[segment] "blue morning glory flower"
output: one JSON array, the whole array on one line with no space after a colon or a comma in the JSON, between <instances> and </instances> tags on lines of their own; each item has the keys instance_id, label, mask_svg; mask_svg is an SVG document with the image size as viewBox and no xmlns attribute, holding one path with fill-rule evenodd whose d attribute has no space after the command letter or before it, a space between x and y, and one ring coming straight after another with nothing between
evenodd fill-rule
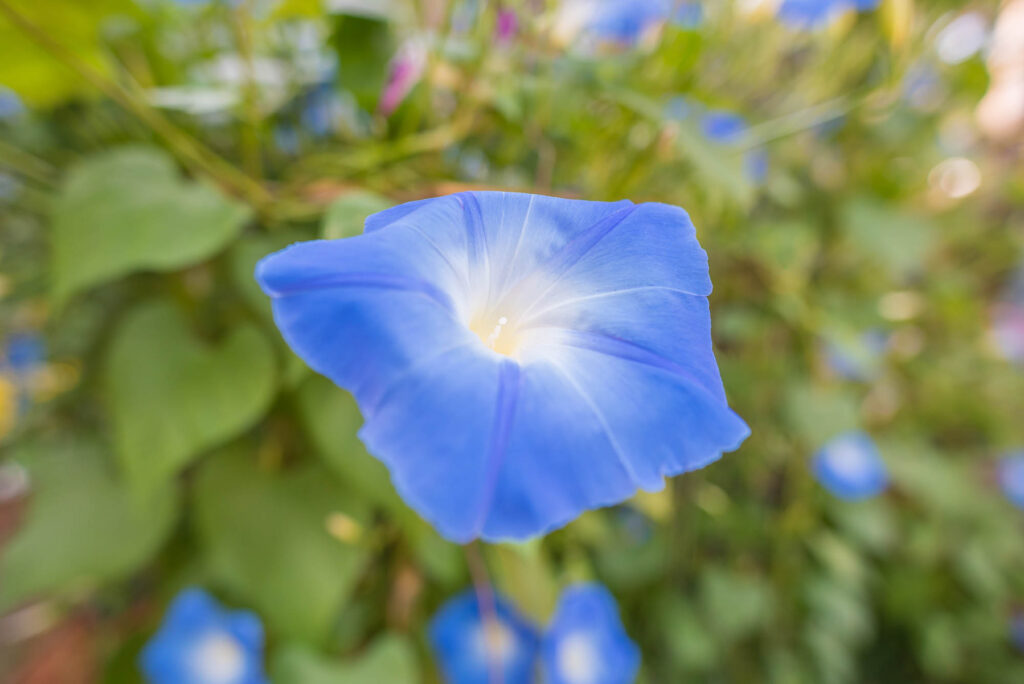
<instances>
[{"instance_id":1,"label":"blue morning glory flower","mask_svg":"<svg viewBox=\"0 0 1024 684\"><path fill-rule=\"evenodd\" d=\"M888 483L887 469L874 443L868 435L860 431L852 431L837 436L824 445L814 456L812 464L812 472L821 484L834 495L844 500L860 500L878 495L885 489Z\"/></svg>"},{"instance_id":2,"label":"blue morning glory flower","mask_svg":"<svg viewBox=\"0 0 1024 684\"><path fill-rule=\"evenodd\" d=\"M1015 506L1024 510L1024 451L1017 451L1008 455L1001 460L998 467L998 480L1005 497Z\"/></svg>"},{"instance_id":3,"label":"blue morning glory flower","mask_svg":"<svg viewBox=\"0 0 1024 684\"><path fill-rule=\"evenodd\" d=\"M407 203L368 217L364 235L342 240L298 243L259 262L255 276L273 301L275 319L287 343L312 367L355 395L366 422L359 435L370 451L387 465L401 497L452 541L524 539L567 524L585 510L621 502L639 489L660 490L669 476L700 468L739 446L750 430L728 406L711 345L707 295L712 291L706 257L687 214L680 208L657 203L593 202L514 193L470 192Z\"/></svg>"},{"instance_id":4,"label":"blue morning glory flower","mask_svg":"<svg viewBox=\"0 0 1024 684\"><path fill-rule=\"evenodd\" d=\"M880 0L784 0L778 11L777 15L782 22L788 25L799 28L812 28L822 26L829 23L838 15L845 11L851 10L860 11L868 11L877 7Z\"/></svg>"},{"instance_id":5,"label":"blue morning glory flower","mask_svg":"<svg viewBox=\"0 0 1024 684\"><path fill-rule=\"evenodd\" d=\"M141 655L141 667L150 684L265 684L269 681L263 672L263 630L260 621L254 614L242 611L230 612L222 608L211 596L199 589L186 589L179 594L169 606L163 623L156 634L145 646Z\"/></svg>"},{"instance_id":6,"label":"blue morning glory flower","mask_svg":"<svg viewBox=\"0 0 1024 684\"><path fill-rule=\"evenodd\" d=\"M483 611L475 591L470 590L449 601L432 620L429 629L430 644L438 659L446 682L450 684L491 684L494 680L507 684L530 684L533 680L534 664L539 643L539 635L533 626L527 621L501 596L491 594Z\"/></svg>"},{"instance_id":7,"label":"blue morning glory flower","mask_svg":"<svg viewBox=\"0 0 1024 684\"><path fill-rule=\"evenodd\" d=\"M629 684L634 681L640 662L640 651L623 629L614 597L603 587L596 584L579 584L562 592L555 615L542 641L541 656L547 684Z\"/></svg>"}]
</instances>

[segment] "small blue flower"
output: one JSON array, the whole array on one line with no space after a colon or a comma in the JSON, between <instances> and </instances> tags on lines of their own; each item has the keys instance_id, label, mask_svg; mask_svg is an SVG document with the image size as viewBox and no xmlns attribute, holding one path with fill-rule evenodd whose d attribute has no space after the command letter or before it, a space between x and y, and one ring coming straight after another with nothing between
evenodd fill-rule
<instances>
[{"instance_id":1,"label":"small blue flower","mask_svg":"<svg viewBox=\"0 0 1024 684\"><path fill-rule=\"evenodd\" d=\"M1024 450L1011 453L1001 460L998 467L998 480L1005 497L1015 506L1024 510Z\"/></svg>"},{"instance_id":2,"label":"small blue flower","mask_svg":"<svg viewBox=\"0 0 1024 684\"><path fill-rule=\"evenodd\" d=\"M822 447L813 458L812 467L813 474L824 487L834 495L845 500L860 500L878 495L885 489L888 483L887 469L874 443L868 435L859 431L852 431L835 437Z\"/></svg>"},{"instance_id":3,"label":"small blue flower","mask_svg":"<svg viewBox=\"0 0 1024 684\"><path fill-rule=\"evenodd\" d=\"M304 242L267 257L257 266L256 278L273 301L275 320L288 344L314 369L354 394L366 422L359 435L369 450L389 467L393 482L404 500L453 541L524 539L567 524L585 510L622 502L638 489L661 490L665 477L700 468L739 446L750 430L728 406L711 345L707 259L686 212L670 205L593 202L502 192L469 192L404 204L368 217L363 235L341 240Z\"/></svg>"},{"instance_id":4,"label":"small blue flower","mask_svg":"<svg viewBox=\"0 0 1024 684\"><path fill-rule=\"evenodd\" d=\"M429 639L448 684L489 684L495 680L507 684L529 684L533 681L534 665L540 638L535 628L501 597L492 594L483 610L475 592L470 590L449 601L432 620L429 629Z\"/></svg>"},{"instance_id":5,"label":"small blue flower","mask_svg":"<svg viewBox=\"0 0 1024 684\"><path fill-rule=\"evenodd\" d=\"M242 611L230 612L222 608L211 596L199 589L186 589L179 594L170 605L159 630L143 649L141 656L141 667L150 684L265 684L269 681L263 672L263 630L260 621L254 614Z\"/></svg>"},{"instance_id":6,"label":"small blue flower","mask_svg":"<svg viewBox=\"0 0 1024 684\"><path fill-rule=\"evenodd\" d=\"M19 375L31 373L44 363L46 359L46 347L45 342L41 336L33 332L23 332L11 335L5 342L3 353L0 357L0 366L8 368L12 372Z\"/></svg>"},{"instance_id":7,"label":"small blue flower","mask_svg":"<svg viewBox=\"0 0 1024 684\"><path fill-rule=\"evenodd\" d=\"M24 110L24 105L20 97L13 91L0 85L0 121L14 118L21 114Z\"/></svg>"},{"instance_id":8,"label":"small blue flower","mask_svg":"<svg viewBox=\"0 0 1024 684\"><path fill-rule=\"evenodd\" d=\"M555 615L542 641L541 656L547 684L629 684L634 681L640 662L640 651L623 629L614 597L602 586L595 584L579 584L562 592Z\"/></svg>"},{"instance_id":9,"label":"small blue flower","mask_svg":"<svg viewBox=\"0 0 1024 684\"><path fill-rule=\"evenodd\" d=\"M555 34L585 50L602 45L634 46L646 35L672 18L675 4L672 0L632 0L626 3L619 0L567 0L561 4L556 20Z\"/></svg>"},{"instance_id":10,"label":"small blue flower","mask_svg":"<svg viewBox=\"0 0 1024 684\"><path fill-rule=\"evenodd\" d=\"M777 17L785 24L797 28L815 28L828 24L837 16L846 11L868 11L877 7L881 0L784 0L778 11Z\"/></svg>"},{"instance_id":11,"label":"small blue flower","mask_svg":"<svg viewBox=\"0 0 1024 684\"><path fill-rule=\"evenodd\" d=\"M717 144L736 148L744 144L749 131L747 120L737 113L721 109L705 110L702 105L682 96L670 98L665 108L665 115L668 119L680 121L692 115L697 115L701 132L709 140ZM768 168L768 160L766 152L761 148L753 148L744 153L744 168L749 179L759 183L764 181Z\"/></svg>"}]
</instances>

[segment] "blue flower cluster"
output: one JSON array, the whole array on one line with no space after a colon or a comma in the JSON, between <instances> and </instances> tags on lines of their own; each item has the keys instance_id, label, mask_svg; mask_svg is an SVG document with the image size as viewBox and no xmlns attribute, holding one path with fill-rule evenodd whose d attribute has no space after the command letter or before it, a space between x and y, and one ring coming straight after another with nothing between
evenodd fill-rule
<instances>
[{"instance_id":1,"label":"blue flower cluster","mask_svg":"<svg viewBox=\"0 0 1024 684\"><path fill-rule=\"evenodd\" d=\"M538 681L538 665L547 684L627 684L634 681L641 655L622 627L615 600L607 590L596 584L579 584L568 588L561 595L554 615L543 634L516 611L503 597L493 594L481 597L472 591L462 594L445 605L433 619L430 629L430 640L447 684L487 684L498 681L508 684L529 684Z\"/></svg>"}]
</instances>

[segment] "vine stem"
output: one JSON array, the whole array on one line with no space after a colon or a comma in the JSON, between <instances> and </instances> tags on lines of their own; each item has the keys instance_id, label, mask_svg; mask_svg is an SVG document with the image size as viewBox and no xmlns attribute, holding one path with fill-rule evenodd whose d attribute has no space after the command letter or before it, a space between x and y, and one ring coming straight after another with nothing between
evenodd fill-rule
<instances>
[{"instance_id":1,"label":"vine stem","mask_svg":"<svg viewBox=\"0 0 1024 684\"><path fill-rule=\"evenodd\" d=\"M257 208L265 207L270 199L269 192L258 182L251 178L211 151L187 133L181 130L130 90L116 81L107 78L80 60L69 50L51 37L37 25L14 8L5 0L0 0L0 11L13 25L92 86L105 94L138 118L168 143L190 168L203 172L244 197Z\"/></svg>"},{"instance_id":2,"label":"vine stem","mask_svg":"<svg viewBox=\"0 0 1024 684\"><path fill-rule=\"evenodd\" d=\"M488 629L498 621L496 607L496 600L487 568L480 550L479 542L474 541L463 546L468 568L480 611L485 650L485 655L489 672L488 679L490 684L503 684L503 678L499 663L496 659L491 657Z\"/></svg>"}]
</instances>

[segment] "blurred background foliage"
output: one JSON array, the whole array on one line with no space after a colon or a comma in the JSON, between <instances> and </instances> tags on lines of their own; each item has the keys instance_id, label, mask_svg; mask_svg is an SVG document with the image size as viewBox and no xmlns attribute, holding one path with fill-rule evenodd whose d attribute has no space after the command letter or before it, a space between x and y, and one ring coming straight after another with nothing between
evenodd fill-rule
<instances>
[{"instance_id":1,"label":"blurred background foliage","mask_svg":"<svg viewBox=\"0 0 1024 684\"><path fill-rule=\"evenodd\" d=\"M268 632L268 669L277 682L436 682L423 626L442 601L470 583L462 549L444 541L398 499L383 468L354 436L361 420L352 398L303 366L282 343L251 273L257 258L296 240L358 234L365 216L397 202L470 188L500 188L603 200L658 200L686 207L712 260L714 337L730 401L754 433L737 453L619 507L592 512L543 540L482 548L495 584L534 620L548 619L560 588L573 579L598 579L614 592L643 655L641 682L1020 682L1024 667L1011 627L1024 603L1024 514L1000 496L995 473L999 455L1024 443L1024 375L991 320L1019 262L1024 233L1021 108L978 107L1000 84L992 26L1011 3L893 0L813 29L781 25L766 2L708 2L697 25L668 23L631 46L585 46L560 34L555 2L252 0L235 3L156 0L1 0L0 22L0 342L6 350L0 376L0 676L28 682L139 682L135 659L170 597L190 583L208 587L227 603L258 612ZM858 504L834 499L811 478L808 459L825 440L854 427L871 432L892 474L888 492ZM748 126L724 139L702 128L702 111L739 113ZM502 11L515 11L516 26L496 32Z\"/></svg>"}]
</instances>

